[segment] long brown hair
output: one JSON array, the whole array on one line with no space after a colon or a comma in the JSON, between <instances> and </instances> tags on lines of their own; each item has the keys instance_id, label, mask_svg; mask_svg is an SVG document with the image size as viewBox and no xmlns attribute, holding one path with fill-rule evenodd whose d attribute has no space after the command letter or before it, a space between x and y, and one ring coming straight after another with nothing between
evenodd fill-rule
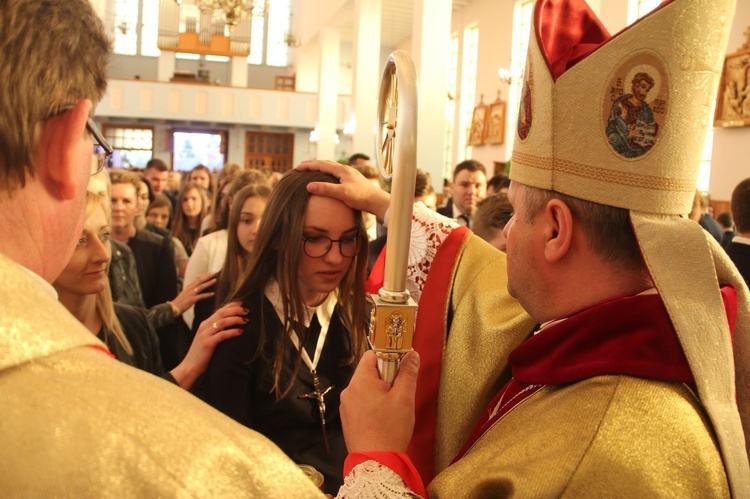
<instances>
[{"instance_id":1,"label":"long brown hair","mask_svg":"<svg viewBox=\"0 0 750 499\"><path fill-rule=\"evenodd\" d=\"M251 256L241 245L237 236L237 230L242 209L245 201L254 197L268 198L272 190L267 185L259 184L252 184L246 186L234 195L232 206L229 217L227 253L224 265L217 279L215 300L218 309L224 303L226 299L233 291L240 278L244 273Z\"/></svg>"},{"instance_id":2,"label":"long brown hair","mask_svg":"<svg viewBox=\"0 0 750 499\"><path fill-rule=\"evenodd\" d=\"M259 296L262 301L265 288L271 281L276 280L283 300L283 311L286 318L279 347L274 356L273 369L273 391L278 399L284 398L292 387L301 365L301 352L297 349L294 372L289 380L280 380L285 351L291 342L290 335L293 330L297 334L300 344L304 345L307 331L303 323L288 319L292 317L305 317L307 309L298 286L298 271L303 224L310 194L306 190L310 182L338 183L338 179L324 172L291 170L284 175L274 187L270 196L259 228L254 251L246 273L231 300L245 300L252 296ZM341 360L341 365L351 365L363 354L365 347L366 321L366 302L364 286L368 249L367 244L362 244L359 252L353 259L338 287L338 309L342 322L346 327L352 347L352 356ZM255 359L261 355L267 343L274 343L260 315L261 325L258 347L251 360ZM353 210L360 237L365 235L363 219L359 211Z\"/></svg>"},{"instance_id":3,"label":"long brown hair","mask_svg":"<svg viewBox=\"0 0 750 499\"><path fill-rule=\"evenodd\" d=\"M198 185L194 183L187 183L182 188L179 193L175 208L175 212L171 224L172 235L182 242L188 252L191 253L200 235L200 227L205 216L207 207L206 196L203 189ZM202 204L201 210L198 216L197 227L194 229L190 229L187 217L183 211L182 204L185 197L192 190L198 191Z\"/></svg>"}]
</instances>

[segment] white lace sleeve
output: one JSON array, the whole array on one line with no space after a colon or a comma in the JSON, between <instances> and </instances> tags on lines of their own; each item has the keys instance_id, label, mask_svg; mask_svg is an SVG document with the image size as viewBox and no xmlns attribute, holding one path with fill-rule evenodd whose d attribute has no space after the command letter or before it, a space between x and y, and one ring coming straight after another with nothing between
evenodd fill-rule
<instances>
[{"instance_id":1,"label":"white lace sleeve","mask_svg":"<svg viewBox=\"0 0 750 499\"><path fill-rule=\"evenodd\" d=\"M453 230L460 226L456 221L443 216L428 208L420 202L416 202L414 206L412 222L411 241L408 260L407 279L407 288L414 300L418 303L434 258L438 248Z\"/></svg>"},{"instance_id":2,"label":"white lace sleeve","mask_svg":"<svg viewBox=\"0 0 750 499\"><path fill-rule=\"evenodd\" d=\"M354 467L344 479L344 483L337 494L336 499L379 499L402 498L420 498L421 496L413 493L396 473L389 468L373 460L368 460Z\"/></svg>"}]
</instances>

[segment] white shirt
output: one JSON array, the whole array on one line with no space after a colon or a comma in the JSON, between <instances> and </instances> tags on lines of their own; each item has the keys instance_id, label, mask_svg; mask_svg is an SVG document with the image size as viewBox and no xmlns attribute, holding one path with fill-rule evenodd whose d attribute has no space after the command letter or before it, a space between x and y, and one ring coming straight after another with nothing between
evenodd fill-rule
<instances>
[{"instance_id":1,"label":"white shirt","mask_svg":"<svg viewBox=\"0 0 750 499\"><path fill-rule=\"evenodd\" d=\"M217 272L222 269L226 258L228 243L228 233L226 229L223 229L199 238L186 267L183 283L187 286L198 277L203 274L210 272ZM194 307L191 307L181 315L188 327L192 328L194 317Z\"/></svg>"}]
</instances>

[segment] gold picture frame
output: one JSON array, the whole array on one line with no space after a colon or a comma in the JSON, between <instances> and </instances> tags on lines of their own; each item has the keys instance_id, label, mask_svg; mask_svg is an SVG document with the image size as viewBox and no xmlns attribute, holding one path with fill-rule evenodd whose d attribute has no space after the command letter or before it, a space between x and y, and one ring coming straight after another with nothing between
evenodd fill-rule
<instances>
[{"instance_id":1,"label":"gold picture frame","mask_svg":"<svg viewBox=\"0 0 750 499\"><path fill-rule=\"evenodd\" d=\"M485 126L487 118L487 113L488 107L480 101L480 103L474 108L471 127L468 142L468 146L474 146L483 145L485 142Z\"/></svg>"},{"instance_id":2,"label":"gold picture frame","mask_svg":"<svg viewBox=\"0 0 750 499\"><path fill-rule=\"evenodd\" d=\"M498 99L498 100L489 106L489 111L486 123L486 135L485 144L499 145L504 143L506 109L506 102Z\"/></svg>"},{"instance_id":3,"label":"gold picture frame","mask_svg":"<svg viewBox=\"0 0 750 499\"><path fill-rule=\"evenodd\" d=\"M717 103L714 118L714 126L731 127L741 127L750 125L750 27L745 32L749 40L735 53L727 55L724 62L717 98Z\"/></svg>"}]
</instances>

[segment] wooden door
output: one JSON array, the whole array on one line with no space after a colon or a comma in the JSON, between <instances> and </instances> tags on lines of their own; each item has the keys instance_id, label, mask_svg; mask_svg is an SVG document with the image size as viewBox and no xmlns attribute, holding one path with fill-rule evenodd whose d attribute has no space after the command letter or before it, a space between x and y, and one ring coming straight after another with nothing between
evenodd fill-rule
<instances>
[{"instance_id":1,"label":"wooden door","mask_svg":"<svg viewBox=\"0 0 750 499\"><path fill-rule=\"evenodd\" d=\"M266 167L278 172L284 172L290 170L293 166L294 135L290 134L259 132L246 132L245 161L245 168L261 168Z\"/></svg>"}]
</instances>

